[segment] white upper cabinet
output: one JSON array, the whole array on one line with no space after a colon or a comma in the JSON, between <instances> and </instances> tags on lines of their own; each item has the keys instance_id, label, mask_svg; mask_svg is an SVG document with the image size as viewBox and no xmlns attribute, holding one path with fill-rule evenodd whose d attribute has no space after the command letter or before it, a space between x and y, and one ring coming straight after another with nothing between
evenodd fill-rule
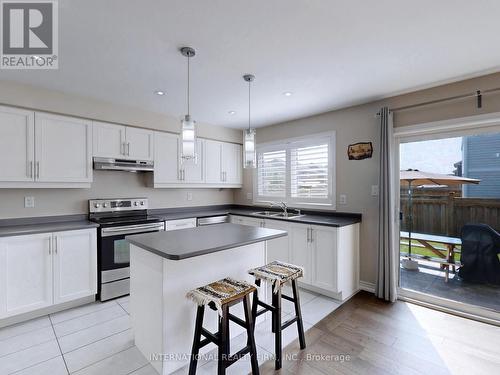
<instances>
[{"instance_id":1,"label":"white upper cabinet","mask_svg":"<svg viewBox=\"0 0 500 375\"><path fill-rule=\"evenodd\" d=\"M222 142L222 171L223 183L231 185L242 185L242 145L237 144Z\"/></svg>"},{"instance_id":2,"label":"white upper cabinet","mask_svg":"<svg viewBox=\"0 0 500 375\"><path fill-rule=\"evenodd\" d=\"M180 151L179 146L180 140L179 135L161 132L154 132L154 187L162 187L163 185L176 184L181 184L181 173L179 167L179 159Z\"/></svg>"},{"instance_id":3,"label":"white upper cabinet","mask_svg":"<svg viewBox=\"0 0 500 375\"><path fill-rule=\"evenodd\" d=\"M34 180L34 112L15 108L0 106L0 157L4 162L0 171L0 181L4 182L28 182Z\"/></svg>"},{"instance_id":4,"label":"white upper cabinet","mask_svg":"<svg viewBox=\"0 0 500 375\"><path fill-rule=\"evenodd\" d=\"M24 313L52 305L53 296L52 283L51 233L0 238L0 318Z\"/></svg>"},{"instance_id":5,"label":"white upper cabinet","mask_svg":"<svg viewBox=\"0 0 500 375\"><path fill-rule=\"evenodd\" d=\"M92 122L87 120L0 106L0 153L7 162L0 170L0 188L29 188L74 187L80 188L89 187L92 180Z\"/></svg>"},{"instance_id":6,"label":"white upper cabinet","mask_svg":"<svg viewBox=\"0 0 500 375\"><path fill-rule=\"evenodd\" d=\"M125 126L93 121L93 156L113 158L124 158L126 150L125 149Z\"/></svg>"},{"instance_id":7,"label":"white upper cabinet","mask_svg":"<svg viewBox=\"0 0 500 375\"><path fill-rule=\"evenodd\" d=\"M131 159L146 160L153 160L154 156L153 152L154 148L153 143L154 136L154 132L150 130L136 128L130 127L126 127L126 157Z\"/></svg>"},{"instance_id":8,"label":"white upper cabinet","mask_svg":"<svg viewBox=\"0 0 500 375\"><path fill-rule=\"evenodd\" d=\"M182 182L185 183L204 183L203 153L205 141L199 138L197 140L197 158L196 163L189 160L184 162L181 158L179 153L180 166Z\"/></svg>"},{"instance_id":9,"label":"white upper cabinet","mask_svg":"<svg viewBox=\"0 0 500 375\"><path fill-rule=\"evenodd\" d=\"M222 142L215 141L211 140L205 140L204 156L205 170L205 179L206 183L211 184L220 184L223 182L222 167Z\"/></svg>"},{"instance_id":10,"label":"white upper cabinet","mask_svg":"<svg viewBox=\"0 0 500 375\"><path fill-rule=\"evenodd\" d=\"M69 182L90 183L92 179L92 122L87 120L43 113L35 113L35 177L36 181L51 183L62 183Z\"/></svg>"},{"instance_id":11,"label":"white upper cabinet","mask_svg":"<svg viewBox=\"0 0 500 375\"><path fill-rule=\"evenodd\" d=\"M88 230L79 230L53 233L54 281L54 303L56 304L73 300L93 295L97 292L97 250L96 229L90 229Z\"/></svg>"},{"instance_id":12,"label":"white upper cabinet","mask_svg":"<svg viewBox=\"0 0 500 375\"><path fill-rule=\"evenodd\" d=\"M105 157L121 159L153 160L154 140L154 132L150 130L130 127L94 121L93 144L93 156L100 157Z\"/></svg>"}]
</instances>

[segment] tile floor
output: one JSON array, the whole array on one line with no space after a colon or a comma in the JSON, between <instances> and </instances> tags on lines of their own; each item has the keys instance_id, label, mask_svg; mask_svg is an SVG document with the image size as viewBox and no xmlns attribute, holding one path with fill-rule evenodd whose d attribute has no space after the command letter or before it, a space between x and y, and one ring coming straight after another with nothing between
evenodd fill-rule
<instances>
[{"instance_id":1,"label":"tile floor","mask_svg":"<svg viewBox=\"0 0 500 375\"><path fill-rule=\"evenodd\" d=\"M128 310L129 296L110 301L98 302L67 310L8 327L0 329L0 375L14 374L21 375L97 374L122 375L128 374L139 375L156 375L156 371L149 365L147 360L134 345L134 339ZM305 331L340 306L338 301L303 290L300 293ZM272 357L274 350L274 337L270 330L270 319L256 326L256 339L260 364ZM248 373L250 366L248 355L228 369L228 374L237 374ZM198 375L216 373L216 361L207 359L198 363ZM297 337L296 325L292 326L283 332L283 348ZM231 340L232 353L244 346L247 335L243 334ZM293 311L293 304L283 299L283 314L285 320ZM188 369L181 369L176 374L186 374Z\"/></svg>"}]
</instances>

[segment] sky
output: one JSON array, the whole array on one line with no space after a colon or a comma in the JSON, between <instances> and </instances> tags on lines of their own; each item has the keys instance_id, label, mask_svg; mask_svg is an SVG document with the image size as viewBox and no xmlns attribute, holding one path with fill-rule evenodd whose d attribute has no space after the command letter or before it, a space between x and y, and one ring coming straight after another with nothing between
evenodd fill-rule
<instances>
[{"instance_id":1,"label":"sky","mask_svg":"<svg viewBox=\"0 0 500 375\"><path fill-rule=\"evenodd\" d=\"M406 143L400 145L400 170L413 169L417 169L421 171L445 174L452 174L455 168L453 164L462 160L462 137L450 138L434 140Z\"/></svg>"}]
</instances>

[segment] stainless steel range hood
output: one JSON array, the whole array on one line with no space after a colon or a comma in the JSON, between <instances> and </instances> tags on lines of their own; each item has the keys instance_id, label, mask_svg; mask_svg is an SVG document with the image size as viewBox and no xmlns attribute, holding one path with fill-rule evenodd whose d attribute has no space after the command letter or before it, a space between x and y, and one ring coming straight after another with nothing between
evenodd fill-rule
<instances>
[{"instance_id":1,"label":"stainless steel range hood","mask_svg":"<svg viewBox=\"0 0 500 375\"><path fill-rule=\"evenodd\" d=\"M141 172L146 172L154 170L154 161L135 160L119 159L110 158L94 157L93 160L94 170L113 170L118 171Z\"/></svg>"}]
</instances>

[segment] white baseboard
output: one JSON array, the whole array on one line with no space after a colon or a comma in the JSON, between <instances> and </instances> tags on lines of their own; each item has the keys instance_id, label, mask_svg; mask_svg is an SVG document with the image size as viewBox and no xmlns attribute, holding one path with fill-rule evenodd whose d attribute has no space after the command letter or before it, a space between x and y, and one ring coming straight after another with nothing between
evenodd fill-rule
<instances>
[{"instance_id":1,"label":"white baseboard","mask_svg":"<svg viewBox=\"0 0 500 375\"><path fill-rule=\"evenodd\" d=\"M371 293L375 293L375 284L373 283L368 282L360 280L359 285L360 290L366 291Z\"/></svg>"}]
</instances>

